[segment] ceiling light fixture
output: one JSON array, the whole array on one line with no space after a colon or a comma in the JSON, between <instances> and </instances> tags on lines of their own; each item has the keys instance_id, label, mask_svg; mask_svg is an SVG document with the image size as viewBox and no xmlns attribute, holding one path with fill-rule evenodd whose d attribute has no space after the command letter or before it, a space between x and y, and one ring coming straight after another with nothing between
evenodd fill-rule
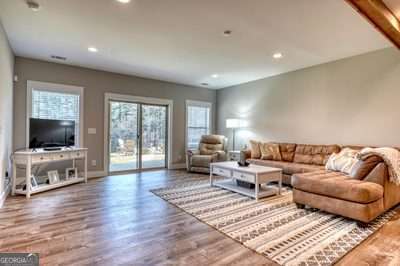
<instances>
[{"instance_id":1,"label":"ceiling light fixture","mask_svg":"<svg viewBox=\"0 0 400 266\"><path fill-rule=\"evenodd\" d=\"M37 12L38 10L39 12L40 7L41 6L37 3L31 0L29 0L25 3L27 3L28 7L29 8L33 11Z\"/></svg>"},{"instance_id":2,"label":"ceiling light fixture","mask_svg":"<svg viewBox=\"0 0 400 266\"><path fill-rule=\"evenodd\" d=\"M220 76L217 74L212 74L211 77L214 78L218 78Z\"/></svg>"},{"instance_id":3,"label":"ceiling light fixture","mask_svg":"<svg viewBox=\"0 0 400 266\"><path fill-rule=\"evenodd\" d=\"M224 36L230 36L232 33L232 31L230 30L225 30L223 33Z\"/></svg>"},{"instance_id":4,"label":"ceiling light fixture","mask_svg":"<svg viewBox=\"0 0 400 266\"><path fill-rule=\"evenodd\" d=\"M130 2L132 0L117 0L118 2L123 3L125 4Z\"/></svg>"},{"instance_id":5,"label":"ceiling light fixture","mask_svg":"<svg viewBox=\"0 0 400 266\"><path fill-rule=\"evenodd\" d=\"M202 86L208 86L210 84L206 83L201 83Z\"/></svg>"},{"instance_id":6,"label":"ceiling light fixture","mask_svg":"<svg viewBox=\"0 0 400 266\"><path fill-rule=\"evenodd\" d=\"M273 56L274 59L279 59L283 57L282 53L278 52L276 53L274 53Z\"/></svg>"},{"instance_id":7,"label":"ceiling light fixture","mask_svg":"<svg viewBox=\"0 0 400 266\"><path fill-rule=\"evenodd\" d=\"M95 53L99 51L98 50L96 47L88 47L88 51L91 52Z\"/></svg>"}]
</instances>

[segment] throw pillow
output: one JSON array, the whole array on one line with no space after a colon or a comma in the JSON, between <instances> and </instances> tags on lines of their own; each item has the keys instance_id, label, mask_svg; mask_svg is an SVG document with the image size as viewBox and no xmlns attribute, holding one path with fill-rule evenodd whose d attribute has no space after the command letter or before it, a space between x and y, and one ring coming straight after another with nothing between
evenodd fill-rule
<instances>
[{"instance_id":1,"label":"throw pillow","mask_svg":"<svg viewBox=\"0 0 400 266\"><path fill-rule=\"evenodd\" d=\"M350 174L352 170L357 163L359 161L358 156L359 151L348 148L343 148L339 153L335 153L331 154L325 166L326 170L338 171L342 172L346 174Z\"/></svg>"},{"instance_id":2,"label":"throw pillow","mask_svg":"<svg viewBox=\"0 0 400 266\"><path fill-rule=\"evenodd\" d=\"M282 159L281 157L279 144L275 143L263 143L260 145L261 155L261 159L266 160L270 160L281 161Z\"/></svg>"},{"instance_id":3,"label":"throw pillow","mask_svg":"<svg viewBox=\"0 0 400 266\"><path fill-rule=\"evenodd\" d=\"M381 157L377 156L370 156L363 160L362 159L357 162L352 169L351 173L350 171L350 176L356 179L362 180L363 179L376 167L376 165L383 161Z\"/></svg>"},{"instance_id":4,"label":"throw pillow","mask_svg":"<svg viewBox=\"0 0 400 266\"><path fill-rule=\"evenodd\" d=\"M253 159L259 159L261 157L261 153L260 146L261 142L253 140L250 140L249 143L250 143L251 157Z\"/></svg>"}]
</instances>

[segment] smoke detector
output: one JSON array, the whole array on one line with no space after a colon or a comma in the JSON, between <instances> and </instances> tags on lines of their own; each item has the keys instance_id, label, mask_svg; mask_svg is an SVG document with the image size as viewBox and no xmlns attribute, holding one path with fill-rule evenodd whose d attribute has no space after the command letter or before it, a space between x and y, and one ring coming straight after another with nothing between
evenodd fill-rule
<instances>
[{"instance_id":1,"label":"smoke detector","mask_svg":"<svg viewBox=\"0 0 400 266\"><path fill-rule=\"evenodd\" d=\"M32 9L31 10L36 12L39 11L40 7L40 5L38 3L31 0L28 0L27 2L28 8Z\"/></svg>"}]
</instances>

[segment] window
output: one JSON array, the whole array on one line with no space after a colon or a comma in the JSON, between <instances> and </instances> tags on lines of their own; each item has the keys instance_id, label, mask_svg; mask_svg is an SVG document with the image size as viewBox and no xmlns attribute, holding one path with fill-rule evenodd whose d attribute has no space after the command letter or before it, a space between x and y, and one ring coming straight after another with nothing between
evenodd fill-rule
<instances>
[{"instance_id":1,"label":"window","mask_svg":"<svg viewBox=\"0 0 400 266\"><path fill-rule=\"evenodd\" d=\"M28 81L27 90L27 104L28 108L27 121L27 145L29 145L29 118L64 120L70 120L75 122L75 136L80 136L75 139L75 146L82 146L82 110L83 105L82 102L83 88L73 86L40 82L32 81Z\"/></svg>"},{"instance_id":2,"label":"window","mask_svg":"<svg viewBox=\"0 0 400 266\"><path fill-rule=\"evenodd\" d=\"M186 123L187 127L186 132L187 149L196 149L200 141L202 135L210 134L211 130L211 103L206 102L188 101L186 103Z\"/></svg>"}]
</instances>

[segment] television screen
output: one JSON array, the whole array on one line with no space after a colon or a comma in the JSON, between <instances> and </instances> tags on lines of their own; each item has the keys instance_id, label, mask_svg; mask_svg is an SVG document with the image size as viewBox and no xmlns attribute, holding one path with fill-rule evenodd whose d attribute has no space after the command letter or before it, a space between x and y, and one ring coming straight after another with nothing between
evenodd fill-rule
<instances>
[{"instance_id":1,"label":"television screen","mask_svg":"<svg viewBox=\"0 0 400 266\"><path fill-rule=\"evenodd\" d=\"M75 146L75 122L67 120L54 120L42 119L30 118L29 143L29 148L37 148L56 147Z\"/></svg>"}]
</instances>

